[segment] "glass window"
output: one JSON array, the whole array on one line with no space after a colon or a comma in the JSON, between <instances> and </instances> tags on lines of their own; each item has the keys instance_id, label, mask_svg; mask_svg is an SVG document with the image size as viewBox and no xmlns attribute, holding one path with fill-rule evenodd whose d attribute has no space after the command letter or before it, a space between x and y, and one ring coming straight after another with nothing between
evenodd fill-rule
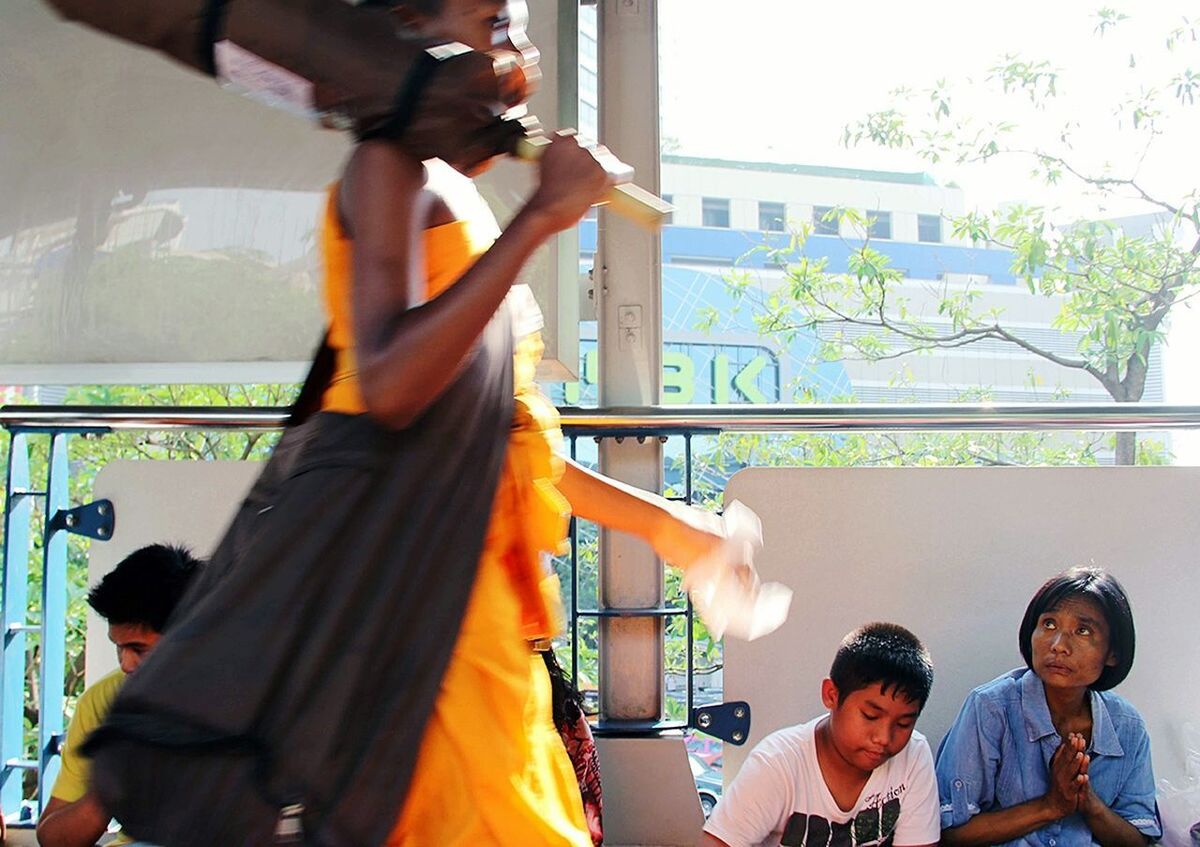
<instances>
[{"instance_id":1,"label":"glass window","mask_svg":"<svg viewBox=\"0 0 1200 847\"><path fill-rule=\"evenodd\" d=\"M867 215L869 226L869 236L873 239L892 239L892 218L890 212L874 211L868 211Z\"/></svg>"},{"instance_id":2,"label":"glass window","mask_svg":"<svg viewBox=\"0 0 1200 847\"><path fill-rule=\"evenodd\" d=\"M918 214L918 238L919 242L936 243L942 242L942 223L940 215Z\"/></svg>"},{"instance_id":3,"label":"glass window","mask_svg":"<svg viewBox=\"0 0 1200 847\"><path fill-rule=\"evenodd\" d=\"M579 93L582 101L594 104L598 104L598 90L597 75L594 69L586 67L581 67L579 71Z\"/></svg>"},{"instance_id":4,"label":"glass window","mask_svg":"<svg viewBox=\"0 0 1200 847\"><path fill-rule=\"evenodd\" d=\"M729 228L730 224L730 203L728 199L704 197L702 201L702 226L708 227Z\"/></svg>"},{"instance_id":5,"label":"glass window","mask_svg":"<svg viewBox=\"0 0 1200 847\"><path fill-rule=\"evenodd\" d=\"M674 198L672 194L665 193L661 195L664 202L670 205L674 206ZM664 220L664 225L671 225L673 222L673 212L668 214Z\"/></svg>"},{"instance_id":6,"label":"glass window","mask_svg":"<svg viewBox=\"0 0 1200 847\"><path fill-rule=\"evenodd\" d=\"M579 103L579 130L585 137L594 138L598 135L598 115L596 106L586 102Z\"/></svg>"},{"instance_id":7,"label":"glass window","mask_svg":"<svg viewBox=\"0 0 1200 847\"><path fill-rule=\"evenodd\" d=\"M813 233L819 235L838 235L839 229L839 222L834 207L824 206L815 206L813 209Z\"/></svg>"},{"instance_id":8,"label":"glass window","mask_svg":"<svg viewBox=\"0 0 1200 847\"><path fill-rule=\"evenodd\" d=\"M594 68L598 66L598 57L597 42L595 34L587 32L586 28L581 28L580 50L581 66L588 68ZM580 21L586 20L582 10L581 10ZM591 15L594 17L594 10Z\"/></svg>"},{"instance_id":9,"label":"glass window","mask_svg":"<svg viewBox=\"0 0 1200 847\"><path fill-rule=\"evenodd\" d=\"M760 230L766 232L783 232L786 228L786 209L784 203L760 201L758 205L758 225Z\"/></svg>"}]
</instances>

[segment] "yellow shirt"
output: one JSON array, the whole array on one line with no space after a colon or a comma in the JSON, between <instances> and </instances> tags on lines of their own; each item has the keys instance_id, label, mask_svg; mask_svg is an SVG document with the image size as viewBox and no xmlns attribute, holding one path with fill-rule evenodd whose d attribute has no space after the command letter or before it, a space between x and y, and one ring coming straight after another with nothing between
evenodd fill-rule
<instances>
[{"instance_id":1,"label":"yellow shirt","mask_svg":"<svg viewBox=\"0 0 1200 847\"><path fill-rule=\"evenodd\" d=\"M67 731L66 739L61 751L61 767L50 796L70 803L77 801L87 793L89 782L91 761L79 751L92 732L104 722L125 679L125 674L119 669L108 674L86 689L80 697ZM131 841L122 835L112 845L127 844Z\"/></svg>"}]
</instances>

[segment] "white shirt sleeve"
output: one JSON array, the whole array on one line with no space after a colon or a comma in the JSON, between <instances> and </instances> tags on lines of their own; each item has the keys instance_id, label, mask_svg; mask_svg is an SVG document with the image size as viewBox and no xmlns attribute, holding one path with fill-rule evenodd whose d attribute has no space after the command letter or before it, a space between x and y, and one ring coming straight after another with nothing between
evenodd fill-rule
<instances>
[{"instance_id":1,"label":"white shirt sleeve","mask_svg":"<svg viewBox=\"0 0 1200 847\"><path fill-rule=\"evenodd\" d=\"M766 750L768 738L763 740L752 752L743 765L734 781L726 790L705 825L704 830L732 847L756 847L774 833L781 833L792 810L793 798L790 789L794 777L789 771L786 761L776 752Z\"/></svg>"},{"instance_id":2,"label":"white shirt sleeve","mask_svg":"<svg viewBox=\"0 0 1200 847\"><path fill-rule=\"evenodd\" d=\"M893 839L896 847L912 847L939 843L940 835L940 809L937 785L932 754L927 741L922 737L912 738L909 745L910 768L905 780L908 784Z\"/></svg>"}]
</instances>

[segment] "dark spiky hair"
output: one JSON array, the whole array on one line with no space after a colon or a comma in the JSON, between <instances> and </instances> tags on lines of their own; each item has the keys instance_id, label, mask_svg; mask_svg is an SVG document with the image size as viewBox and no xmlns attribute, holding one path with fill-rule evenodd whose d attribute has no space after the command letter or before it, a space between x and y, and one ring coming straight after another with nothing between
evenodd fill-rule
<instances>
[{"instance_id":1,"label":"dark spiky hair","mask_svg":"<svg viewBox=\"0 0 1200 847\"><path fill-rule=\"evenodd\" d=\"M176 545L153 544L136 550L124 559L92 588L87 598L90 606L110 624L135 624L145 626L156 632L161 632L192 579L202 566L202 562L193 556L187 548Z\"/></svg>"},{"instance_id":2,"label":"dark spiky hair","mask_svg":"<svg viewBox=\"0 0 1200 847\"><path fill-rule=\"evenodd\" d=\"M866 624L845 636L834 658L829 675L837 689L839 704L852 693L878 683L885 694L893 689L922 708L927 700L933 683L933 670L930 654L918 638L907 629L892 623L875 622Z\"/></svg>"}]
</instances>

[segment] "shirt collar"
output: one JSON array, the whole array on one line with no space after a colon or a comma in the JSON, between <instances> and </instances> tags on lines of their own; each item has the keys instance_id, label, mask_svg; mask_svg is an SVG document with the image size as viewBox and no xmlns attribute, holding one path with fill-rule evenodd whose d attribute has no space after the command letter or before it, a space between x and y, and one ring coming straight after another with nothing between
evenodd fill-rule
<instances>
[{"instance_id":1,"label":"shirt collar","mask_svg":"<svg viewBox=\"0 0 1200 847\"><path fill-rule=\"evenodd\" d=\"M1020 680L1021 704L1028 741L1033 742L1045 737L1057 734L1051 718L1042 682L1032 670L1026 670Z\"/></svg>"},{"instance_id":2,"label":"shirt collar","mask_svg":"<svg viewBox=\"0 0 1200 847\"><path fill-rule=\"evenodd\" d=\"M1020 681L1021 695L1021 704L1028 741L1032 742L1057 734L1050 715L1043 684L1034 672L1026 670ZM1123 749L1120 743L1107 705L1099 692L1089 690L1093 726L1090 750L1091 754L1116 757L1123 756Z\"/></svg>"},{"instance_id":3,"label":"shirt collar","mask_svg":"<svg viewBox=\"0 0 1200 847\"><path fill-rule=\"evenodd\" d=\"M1125 755L1120 742L1105 699L1100 692L1090 691L1093 723L1092 733L1091 754L1118 757Z\"/></svg>"}]
</instances>

